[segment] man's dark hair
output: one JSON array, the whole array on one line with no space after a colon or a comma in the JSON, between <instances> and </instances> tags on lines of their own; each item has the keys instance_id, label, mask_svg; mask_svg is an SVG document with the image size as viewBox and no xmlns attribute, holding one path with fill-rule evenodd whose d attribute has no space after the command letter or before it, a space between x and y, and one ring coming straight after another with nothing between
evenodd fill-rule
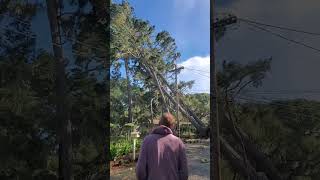
<instances>
[{"instance_id":1,"label":"man's dark hair","mask_svg":"<svg viewBox=\"0 0 320 180\"><path fill-rule=\"evenodd\" d=\"M163 125L169 127L169 128L173 127L174 123L175 125L175 119L174 117L171 113L167 112L169 113L164 113L161 117L159 123L159 125Z\"/></svg>"}]
</instances>

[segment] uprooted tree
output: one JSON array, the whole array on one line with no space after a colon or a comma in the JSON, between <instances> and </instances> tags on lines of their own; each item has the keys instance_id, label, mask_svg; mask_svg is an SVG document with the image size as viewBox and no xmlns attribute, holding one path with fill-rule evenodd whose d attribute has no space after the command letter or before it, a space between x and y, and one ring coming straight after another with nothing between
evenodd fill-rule
<instances>
[{"instance_id":1,"label":"uprooted tree","mask_svg":"<svg viewBox=\"0 0 320 180\"><path fill-rule=\"evenodd\" d=\"M136 81L140 81L143 86L159 93L160 97L160 102L164 105L170 107L170 104L176 105L176 100L173 96L176 94L175 89L166 76L169 70L173 69L173 64L176 58L179 58L180 54L176 52L176 45L173 38L166 32L162 32L154 35L154 27L149 25L149 23L141 20L134 17L132 9L126 1L121 4L113 4L111 12L112 14L111 28L112 32L112 38L111 49L114 53L113 64L120 69L121 65L119 61L128 59L132 63L130 68L135 76ZM266 72L270 69L270 59L266 59L244 66L233 63L224 63L223 70L219 75L219 85L225 97L225 101L221 102L223 114L223 122L222 126L223 134L220 138L221 140L221 149L224 157L236 171L244 177L250 177L251 179L264 177L268 179L281 179L277 170L269 159L248 137L244 130L240 129L235 122L236 115L232 110L232 103L229 103L241 90L250 85L259 86ZM184 102L180 98L179 110L192 124L197 130L200 136L208 137L212 130L207 127Z\"/></svg>"}]
</instances>

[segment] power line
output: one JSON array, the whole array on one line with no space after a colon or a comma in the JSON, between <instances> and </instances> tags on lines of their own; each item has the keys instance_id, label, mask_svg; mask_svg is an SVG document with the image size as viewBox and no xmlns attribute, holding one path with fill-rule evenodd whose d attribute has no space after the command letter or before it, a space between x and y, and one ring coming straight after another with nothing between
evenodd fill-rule
<instances>
[{"instance_id":1,"label":"power line","mask_svg":"<svg viewBox=\"0 0 320 180\"><path fill-rule=\"evenodd\" d=\"M312 32L299 29L293 28L286 26L282 26L269 24L265 23L250 19L246 18L237 17L238 20L241 21L255 24L259 25L268 26L266 27L271 27L284 30L291 31L295 32L300 33L311 35L320 36L320 33L316 32ZM232 14L233 13L221 12L216 14L225 15L223 16Z\"/></svg>"},{"instance_id":2,"label":"power line","mask_svg":"<svg viewBox=\"0 0 320 180\"><path fill-rule=\"evenodd\" d=\"M186 93L190 92L195 93L205 93L209 94L210 92L209 91L205 91L195 90L197 91L193 90L186 90Z\"/></svg>"},{"instance_id":3,"label":"power line","mask_svg":"<svg viewBox=\"0 0 320 180\"><path fill-rule=\"evenodd\" d=\"M280 29L290 31L301 33L307 34L311 35L320 36L320 33L313 32L303 31L305 30L300 30L296 29L283 26L278 26L264 23L255 21L253 20L251 20L243 18L238 18L238 20L249 23L253 23L254 24L266 26Z\"/></svg>"},{"instance_id":4,"label":"power line","mask_svg":"<svg viewBox=\"0 0 320 180\"><path fill-rule=\"evenodd\" d=\"M244 93L252 94L256 94L271 95L285 95L285 94L289 95L304 94L320 94L320 91L295 91L297 92L293 91L247 91Z\"/></svg>"},{"instance_id":5,"label":"power line","mask_svg":"<svg viewBox=\"0 0 320 180\"><path fill-rule=\"evenodd\" d=\"M248 90L245 92L320 92L320 89L304 89L306 90L302 89L298 90L300 89L283 89L281 90Z\"/></svg>"},{"instance_id":6,"label":"power line","mask_svg":"<svg viewBox=\"0 0 320 180\"><path fill-rule=\"evenodd\" d=\"M312 47L303 43L293 40L287 38L281 35L275 33L269 30L263 28L256 25L255 25L248 23L250 25L273 34L274 35L278 36L292 42L297 43L306 47L310 48L314 50L320 51L320 50ZM11 29L4 27L1 28L6 29L13 32L34 38L37 37L34 35L30 35L30 33L27 34L22 32ZM80 41L71 38L67 38L70 40L74 40L74 41L84 45L88 47L99 49L99 48L92 46L86 44ZM72 52L77 54L78 55L88 55L84 52L82 52L73 50ZM201 70L189 68L187 68L185 69L193 70L201 72L210 73ZM203 74L198 73L194 73L209 78L211 78L210 77ZM22 21L16 20L16 21L26 24L28 23ZM258 24L258 22L250 22L253 23ZM52 44L56 45L60 45L58 44L52 43ZM267 93L265 92L261 92L265 94ZM241 19L242 21L245 19ZM314 33L312 34L316 34L318 33ZM289 29L288 27L287 29ZM297 29L296 31L298 31ZM302 30L301 32L303 32ZM94 57L93 59L95 59Z\"/></svg>"},{"instance_id":7,"label":"power line","mask_svg":"<svg viewBox=\"0 0 320 180\"><path fill-rule=\"evenodd\" d=\"M275 91L270 90L268 91L245 91L241 94L244 95L297 95L301 94L302 95L307 94L316 95L320 95L320 90L273 90ZM194 90L189 90L192 91L199 92L206 91L210 91L210 89L192 89ZM277 99L271 99L274 100L279 100ZM231 92L230 94L232 94Z\"/></svg>"},{"instance_id":8,"label":"power line","mask_svg":"<svg viewBox=\"0 0 320 180\"><path fill-rule=\"evenodd\" d=\"M291 101L288 99L281 99L283 100L275 99L268 99L264 98L245 95L237 95L239 96L234 98L237 99L244 100L248 101L262 103L268 105L275 105L289 107L297 107L301 108L301 106L297 105L282 103L278 101ZM201 92L210 91L207 89L202 89L204 90L198 89L196 90L186 90L189 92ZM312 109L310 108L302 108L305 109Z\"/></svg>"},{"instance_id":9,"label":"power line","mask_svg":"<svg viewBox=\"0 0 320 180\"><path fill-rule=\"evenodd\" d=\"M320 33L310 32L302 30L299 30L291 28L278 26L267 24L259 22L246 19L242 18L237 18L241 21L246 23L251 26L252 26L261 30L272 34L273 35L288 41L308 48L314 50L318 52L320 52L320 49L316 48L312 46L299 41L293 40L286 37L280 34L276 33L272 31L259 26L257 25L267 26L280 29L291 31L308 34L311 35L320 35Z\"/></svg>"},{"instance_id":10,"label":"power line","mask_svg":"<svg viewBox=\"0 0 320 180\"><path fill-rule=\"evenodd\" d=\"M271 103L276 104L283 105L283 103L279 103L279 101L290 101L298 99L298 98L293 99L287 98L281 98L283 99L275 98L270 98L269 96L268 100L266 97L257 97L253 95L245 94L241 94L237 96L244 98L243 97L248 98L246 99L248 100L253 100L257 101L258 100L260 102ZM318 93L316 94L320 94L320 92ZM236 99L239 97L235 97ZM288 106L292 106L294 105L290 105ZM251 99L247 99L249 98L251 98Z\"/></svg>"},{"instance_id":11,"label":"power line","mask_svg":"<svg viewBox=\"0 0 320 180\"><path fill-rule=\"evenodd\" d=\"M280 100L274 99L260 98L252 96L244 95L239 95L239 97L235 97L235 99L241 99L251 101L257 102L261 102L267 104L272 104L281 106L294 107L302 107L297 105L292 105L292 104L290 105L285 103L281 103L281 101L291 101L287 99L284 99Z\"/></svg>"},{"instance_id":12,"label":"power line","mask_svg":"<svg viewBox=\"0 0 320 180\"><path fill-rule=\"evenodd\" d=\"M205 77L210 78L210 76L197 72L193 72L195 71L193 70L189 72L191 72L191 73ZM183 69L187 69L191 70L191 69L183 67L185 68Z\"/></svg>"},{"instance_id":13,"label":"power line","mask_svg":"<svg viewBox=\"0 0 320 180\"><path fill-rule=\"evenodd\" d=\"M192 72L190 73L196 74L194 75L198 75L208 78L209 78L211 77L200 73L190 71Z\"/></svg>"},{"instance_id":14,"label":"power line","mask_svg":"<svg viewBox=\"0 0 320 180\"><path fill-rule=\"evenodd\" d=\"M302 99L311 100L315 98L316 97L320 97L320 92L316 93L299 93L299 92L297 93L261 93L242 93L242 95L245 95L249 97L252 96L252 97L257 96L258 96L266 100L275 101L284 101Z\"/></svg>"},{"instance_id":15,"label":"power line","mask_svg":"<svg viewBox=\"0 0 320 180\"><path fill-rule=\"evenodd\" d=\"M268 101L267 99L263 99L255 98L246 96L243 96L235 98L239 100L244 100L249 102L260 103L260 104L272 106L277 107L279 106L282 107L295 108L295 110L301 109L308 110L315 110L315 108L305 107L301 108L301 106L297 105L281 103L282 102L277 102L276 100L272 100ZM301 114L302 116L309 117L309 116L302 114Z\"/></svg>"},{"instance_id":16,"label":"power line","mask_svg":"<svg viewBox=\"0 0 320 180\"><path fill-rule=\"evenodd\" d=\"M197 69L190 68L186 67L183 68L186 69L200 72L209 73L210 75L210 72Z\"/></svg>"},{"instance_id":17,"label":"power line","mask_svg":"<svg viewBox=\"0 0 320 180\"><path fill-rule=\"evenodd\" d=\"M252 100L244 98L239 98L237 99L247 100L247 101L249 100L253 102L256 102L264 104L264 105L275 106L292 107L290 108L295 107L297 108L295 110L299 110L297 109L299 107L297 106L283 104L271 103L273 104L267 103L265 103L258 100ZM313 116L315 118L313 115L315 114L312 114L309 116L305 114L290 112L285 112L284 115L299 115L297 116L302 117L309 118ZM306 108L305 107L301 109L307 110L305 109L310 110L314 110L316 109Z\"/></svg>"},{"instance_id":18,"label":"power line","mask_svg":"<svg viewBox=\"0 0 320 180\"><path fill-rule=\"evenodd\" d=\"M286 93L291 94L302 94L309 93L316 94L320 94L320 90L270 90L266 91L244 91L244 93L262 94L288 94ZM209 91L209 89L200 89L198 90L205 91Z\"/></svg>"},{"instance_id":19,"label":"power line","mask_svg":"<svg viewBox=\"0 0 320 180\"><path fill-rule=\"evenodd\" d=\"M293 43L303 46L310 49L314 50L318 52L320 52L320 49L316 48L302 42L290 39L280 34L276 33L272 31L259 26L254 24L248 23L246 23L250 26L252 26L261 30L269 33L280 38Z\"/></svg>"},{"instance_id":20,"label":"power line","mask_svg":"<svg viewBox=\"0 0 320 180\"><path fill-rule=\"evenodd\" d=\"M259 93L264 94L264 93L268 94L271 93L269 94L274 93L281 93L279 94L286 93L320 93L320 89L315 89L313 90L270 90L254 91L253 90L247 91L243 91L246 93ZM210 90L208 89L198 89L201 90Z\"/></svg>"}]
</instances>

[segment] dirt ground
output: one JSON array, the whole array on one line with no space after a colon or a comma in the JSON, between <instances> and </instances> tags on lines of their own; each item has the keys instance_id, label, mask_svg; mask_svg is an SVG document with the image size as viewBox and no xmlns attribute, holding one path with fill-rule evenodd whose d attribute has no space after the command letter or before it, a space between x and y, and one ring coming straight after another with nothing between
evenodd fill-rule
<instances>
[{"instance_id":1,"label":"dirt ground","mask_svg":"<svg viewBox=\"0 0 320 180\"><path fill-rule=\"evenodd\" d=\"M210 162L209 164L210 155L209 144L207 143L198 143L196 144L186 144L189 172L189 180L208 180L210 179L209 175L210 171ZM116 168L112 168L111 172L110 173L110 179L113 180L136 180L135 175L135 165L133 164L128 167Z\"/></svg>"}]
</instances>

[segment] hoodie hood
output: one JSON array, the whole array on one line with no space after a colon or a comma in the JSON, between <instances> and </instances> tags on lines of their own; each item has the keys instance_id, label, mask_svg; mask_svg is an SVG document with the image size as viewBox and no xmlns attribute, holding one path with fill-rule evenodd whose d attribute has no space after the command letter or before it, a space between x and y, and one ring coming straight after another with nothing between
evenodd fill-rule
<instances>
[{"instance_id":1,"label":"hoodie hood","mask_svg":"<svg viewBox=\"0 0 320 180\"><path fill-rule=\"evenodd\" d=\"M161 125L152 130L151 134L157 134L164 135L164 136L169 134L173 134L172 130L168 127L163 125Z\"/></svg>"}]
</instances>

